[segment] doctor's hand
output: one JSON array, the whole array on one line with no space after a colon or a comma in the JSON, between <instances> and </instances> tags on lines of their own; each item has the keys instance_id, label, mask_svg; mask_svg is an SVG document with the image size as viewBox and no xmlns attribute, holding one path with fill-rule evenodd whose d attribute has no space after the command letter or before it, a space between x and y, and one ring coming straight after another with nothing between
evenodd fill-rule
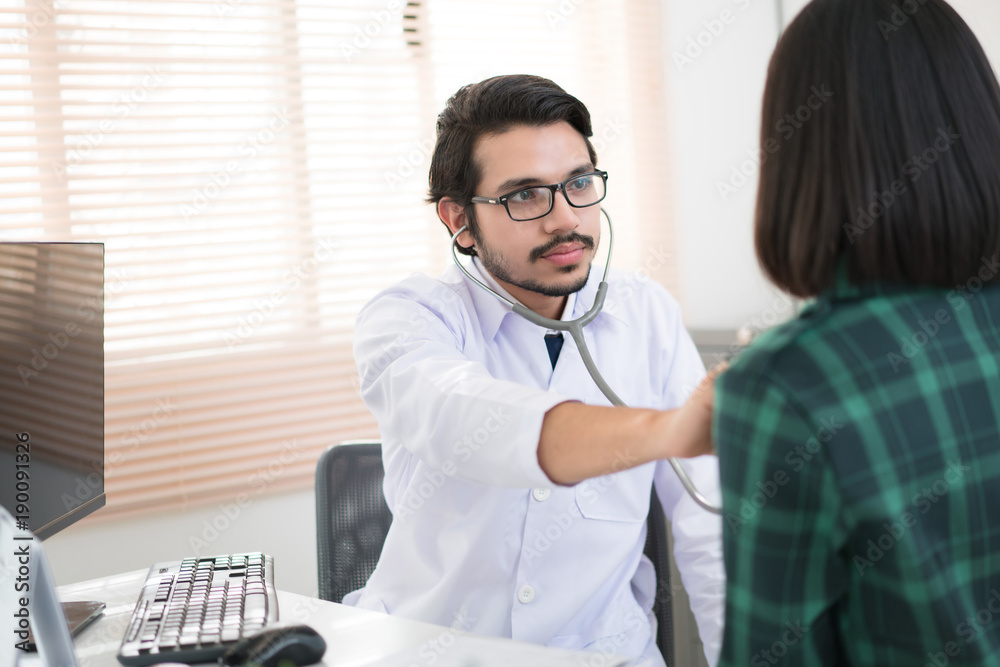
<instances>
[{"instance_id":1,"label":"doctor's hand","mask_svg":"<svg viewBox=\"0 0 1000 667\"><path fill-rule=\"evenodd\" d=\"M673 411L673 417L668 428L670 442L671 456L685 458L715 453L711 430L714 405L714 391L715 381L728 366L724 362L711 369L682 406Z\"/></svg>"}]
</instances>

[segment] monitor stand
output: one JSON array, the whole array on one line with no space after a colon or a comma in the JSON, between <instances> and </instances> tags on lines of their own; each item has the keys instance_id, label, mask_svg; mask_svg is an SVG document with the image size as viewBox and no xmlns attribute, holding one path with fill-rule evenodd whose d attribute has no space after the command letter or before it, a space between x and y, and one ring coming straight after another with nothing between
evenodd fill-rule
<instances>
[{"instance_id":1,"label":"monitor stand","mask_svg":"<svg viewBox=\"0 0 1000 667\"><path fill-rule=\"evenodd\" d=\"M81 631L102 615L106 606L104 602L94 601L70 601L61 603L71 636L75 638ZM35 645L33 632L29 630L28 647L31 651L37 650Z\"/></svg>"},{"instance_id":2,"label":"monitor stand","mask_svg":"<svg viewBox=\"0 0 1000 667\"><path fill-rule=\"evenodd\" d=\"M21 577L24 590L8 585L0 587L0 608L5 610L2 616L3 635L7 637L0 646L0 664L16 665L22 653L21 643L28 639L28 630L33 631L38 644L42 663L46 667L79 667L63 609L57 595L52 575L40 540L22 527L18 527L8 511L0 505L0 577L6 581L15 581Z\"/></svg>"}]
</instances>

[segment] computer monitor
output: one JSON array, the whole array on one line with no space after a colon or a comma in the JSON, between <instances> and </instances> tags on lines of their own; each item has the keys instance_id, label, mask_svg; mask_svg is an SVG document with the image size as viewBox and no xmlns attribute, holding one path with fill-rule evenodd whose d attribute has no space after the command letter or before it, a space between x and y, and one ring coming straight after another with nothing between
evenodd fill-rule
<instances>
[{"instance_id":1,"label":"computer monitor","mask_svg":"<svg viewBox=\"0 0 1000 667\"><path fill-rule=\"evenodd\" d=\"M105 505L104 461L104 245L97 243L22 243L0 242L0 505L16 520L16 530L30 530L39 539L47 538ZM57 618L75 634L97 617L105 607L103 602L64 602L62 614L46 614L50 622ZM48 636L58 639L59 633L49 632Z\"/></svg>"},{"instance_id":2,"label":"computer monitor","mask_svg":"<svg viewBox=\"0 0 1000 667\"><path fill-rule=\"evenodd\" d=\"M45 539L105 505L104 461L104 245L99 243L34 243L0 242L0 503L19 523L24 522L37 537Z\"/></svg>"}]
</instances>

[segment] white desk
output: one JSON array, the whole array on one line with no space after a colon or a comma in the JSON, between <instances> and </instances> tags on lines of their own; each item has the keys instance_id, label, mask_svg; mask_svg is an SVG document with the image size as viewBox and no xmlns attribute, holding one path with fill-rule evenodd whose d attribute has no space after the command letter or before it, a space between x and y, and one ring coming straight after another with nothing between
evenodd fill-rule
<instances>
[{"instance_id":1,"label":"white desk","mask_svg":"<svg viewBox=\"0 0 1000 667\"><path fill-rule=\"evenodd\" d=\"M278 597L280 621L310 624L324 637L328 646L323 664L332 667L425 667L486 667L516 665L520 667L611 667L629 663L599 654L572 652L504 639L478 636L435 625L409 620L280 591ZM107 604L104 615L79 634L74 643L80 667L121 667L116 655L146 572L142 570L60 587L58 591L61 600L100 600Z\"/></svg>"}]
</instances>

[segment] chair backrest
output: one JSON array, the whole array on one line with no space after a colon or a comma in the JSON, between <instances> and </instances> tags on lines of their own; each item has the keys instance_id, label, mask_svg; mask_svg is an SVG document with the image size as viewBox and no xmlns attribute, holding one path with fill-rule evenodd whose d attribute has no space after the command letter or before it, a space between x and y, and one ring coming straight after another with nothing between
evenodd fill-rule
<instances>
[{"instance_id":1,"label":"chair backrest","mask_svg":"<svg viewBox=\"0 0 1000 667\"><path fill-rule=\"evenodd\" d=\"M653 611L658 622L656 642L667 665L672 667L674 663L674 643L672 607L673 597L671 582L671 574L670 553L667 534L668 528L664 513L654 487L651 491L650 509L647 518L647 535L644 553L651 560L655 570L657 583Z\"/></svg>"},{"instance_id":2,"label":"chair backrest","mask_svg":"<svg viewBox=\"0 0 1000 667\"><path fill-rule=\"evenodd\" d=\"M316 502L319 598L340 603L346 594L363 586L375 568L392 520L392 515L384 499L382 484L384 474L380 441L348 441L329 447L321 456L317 465L315 490ZM657 585L653 610L658 622L656 642L668 665L673 665L672 592L670 582L670 557L667 536L667 526L662 508L653 488L647 524L647 536L644 552L652 562L656 573Z\"/></svg>"},{"instance_id":3,"label":"chair backrest","mask_svg":"<svg viewBox=\"0 0 1000 667\"><path fill-rule=\"evenodd\" d=\"M384 474L380 441L349 441L328 448L321 456L317 465L315 489L316 501L319 598L340 603L346 594L363 586L375 568L392 520L392 515L384 499L382 484Z\"/></svg>"}]
</instances>

